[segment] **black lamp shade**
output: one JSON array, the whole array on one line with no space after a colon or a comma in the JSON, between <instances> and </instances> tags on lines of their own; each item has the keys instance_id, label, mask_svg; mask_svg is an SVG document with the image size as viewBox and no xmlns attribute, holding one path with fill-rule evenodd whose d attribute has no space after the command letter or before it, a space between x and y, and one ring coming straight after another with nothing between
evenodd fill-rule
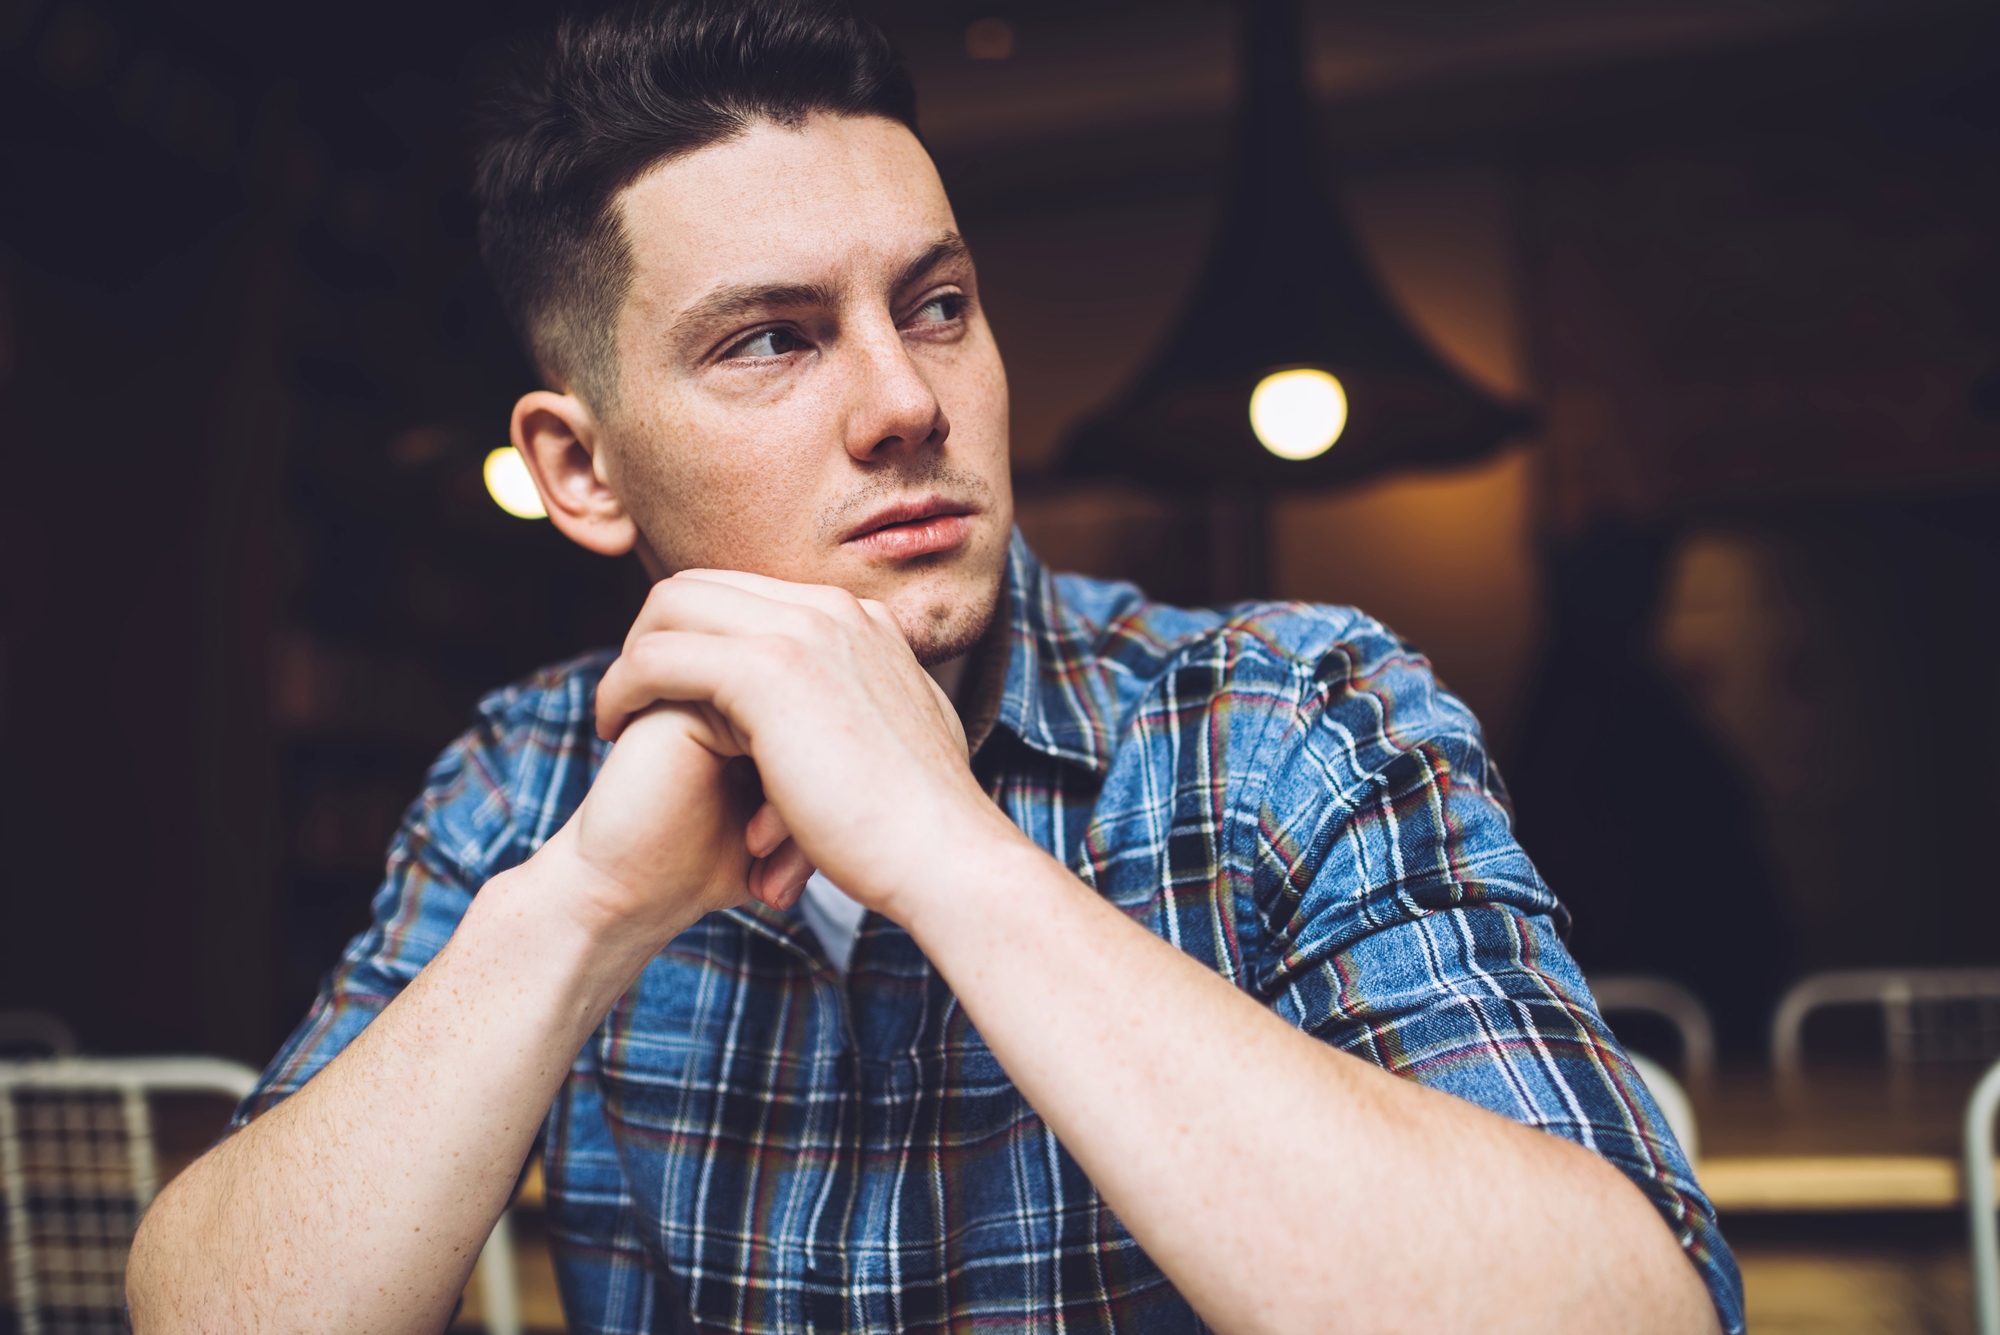
<instances>
[{"instance_id":1,"label":"black lamp shade","mask_svg":"<svg viewBox=\"0 0 2000 1335\"><path fill-rule=\"evenodd\" d=\"M1167 492L1198 494L1218 487L1259 492L1340 485L1392 467L1458 462L1489 454L1501 439L1531 427L1534 416L1520 407L1497 402L1453 372L1412 332L1382 292L1326 188L1326 163L1304 77L1302 28L1295 0L1242 0L1242 80L1221 219L1200 277L1175 328L1129 390L1106 411L1083 422L1065 443L1061 473L1072 478L1125 478ZM1348 424L1330 451L1302 461L1282 458L1263 448L1247 415L1251 392L1267 373L1292 367L1315 367L1336 376L1348 396Z\"/></svg>"}]
</instances>

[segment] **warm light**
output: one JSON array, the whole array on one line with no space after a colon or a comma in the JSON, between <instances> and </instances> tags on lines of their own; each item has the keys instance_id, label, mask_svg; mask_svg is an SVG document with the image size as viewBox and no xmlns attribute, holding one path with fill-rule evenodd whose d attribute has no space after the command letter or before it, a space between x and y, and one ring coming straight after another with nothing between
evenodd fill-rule
<instances>
[{"instance_id":1,"label":"warm light","mask_svg":"<svg viewBox=\"0 0 2000 1335\"><path fill-rule=\"evenodd\" d=\"M1249 414L1254 433L1270 453L1289 460L1307 460L1322 454L1336 442L1347 423L1348 403L1342 384L1332 375L1320 370L1307 368L1275 372L1258 383L1250 398Z\"/></svg>"},{"instance_id":2,"label":"warm light","mask_svg":"<svg viewBox=\"0 0 2000 1335\"><path fill-rule=\"evenodd\" d=\"M485 484L494 501L507 513L523 519L546 519L547 511L524 462L518 452L510 446L492 450L484 461L483 472Z\"/></svg>"},{"instance_id":3,"label":"warm light","mask_svg":"<svg viewBox=\"0 0 2000 1335\"><path fill-rule=\"evenodd\" d=\"M988 17L976 20L965 30L965 48L969 57L980 60L997 60L1009 58L1015 50L1015 32L1011 24L1004 19Z\"/></svg>"}]
</instances>

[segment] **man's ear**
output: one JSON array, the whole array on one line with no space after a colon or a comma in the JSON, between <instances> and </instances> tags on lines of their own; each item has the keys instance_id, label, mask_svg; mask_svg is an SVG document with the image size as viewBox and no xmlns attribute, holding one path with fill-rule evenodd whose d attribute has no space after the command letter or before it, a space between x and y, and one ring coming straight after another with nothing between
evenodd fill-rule
<instances>
[{"instance_id":1,"label":"man's ear","mask_svg":"<svg viewBox=\"0 0 2000 1335\"><path fill-rule=\"evenodd\" d=\"M587 549L610 557L631 552L638 537L636 525L607 483L600 455L600 427L590 409L576 395L537 390L522 397L514 408L511 423L512 440L534 480L552 522L568 538Z\"/></svg>"}]
</instances>

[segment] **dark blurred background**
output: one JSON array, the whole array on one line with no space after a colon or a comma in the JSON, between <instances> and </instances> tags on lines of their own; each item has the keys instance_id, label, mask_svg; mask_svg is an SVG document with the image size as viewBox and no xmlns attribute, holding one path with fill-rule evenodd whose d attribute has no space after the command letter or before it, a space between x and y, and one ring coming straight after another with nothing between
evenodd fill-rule
<instances>
[{"instance_id":1,"label":"dark blurred background","mask_svg":"<svg viewBox=\"0 0 2000 1335\"><path fill-rule=\"evenodd\" d=\"M1540 428L1476 465L1387 474L1330 494L1281 498L1271 511L1271 585L1282 596L1361 604L1425 649L1484 720L1516 791L1523 840L1578 915L1573 944L1586 969L1673 975L1709 1001L1730 1051L1756 1048L1771 998L1798 973L1845 965L1994 961L2000 891L1987 819L2000 790L2000 23L1989 6L1858 0L1442 0L1309 3L1309 66L1339 199L1371 266L1408 320L1470 381L1538 408ZM474 256L463 127L469 97L505 40L547 19L541 3L228 7L177 0L0 0L0 1005L58 1012L94 1051L208 1050L262 1063L361 923L399 814L480 693L547 661L620 638L644 581L493 505L479 471L529 377ZM1216 208L1232 85L1230 11L1212 3L901 0L873 5L912 61L926 131L974 249L1013 385L1022 525L1052 564L1172 587L1182 527L1141 490L1054 480L1058 441L1140 367L1186 295Z\"/></svg>"}]
</instances>

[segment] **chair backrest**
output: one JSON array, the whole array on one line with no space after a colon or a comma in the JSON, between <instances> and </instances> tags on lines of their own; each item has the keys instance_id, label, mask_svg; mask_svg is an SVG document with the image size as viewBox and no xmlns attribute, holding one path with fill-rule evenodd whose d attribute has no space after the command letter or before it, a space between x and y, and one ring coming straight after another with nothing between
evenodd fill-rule
<instances>
[{"instance_id":1,"label":"chair backrest","mask_svg":"<svg viewBox=\"0 0 2000 1335\"><path fill-rule=\"evenodd\" d=\"M1771 1045L1774 1065L1782 1078L1796 1079L1803 1065L1802 1035L1805 1020L1815 1010L1832 1005L1877 1004L1884 1010L1887 1059L1892 1067L1903 1068L1919 1062L1988 1059L2000 1054L2000 969L1909 968L1834 971L1812 975L1794 985L1784 996L1773 1019Z\"/></svg>"},{"instance_id":2,"label":"chair backrest","mask_svg":"<svg viewBox=\"0 0 2000 1335\"><path fill-rule=\"evenodd\" d=\"M241 1100L254 1086L259 1075L247 1066L211 1057L65 1058L0 1063L0 1192L8 1257L6 1277L15 1330L21 1333L123 1331L124 1266L138 1220L158 1189L149 1094L210 1094Z\"/></svg>"},{"instance_id":3,"label":"chair backrest","mask_svg":"<svg viewBox=\"0 0 2000 1335\"><path fill-rule=\"evenodd\" d=\"M1698 1125L1692 1102L1683 1086L1664 1067L1639 1053L1627 1053L1630 1059L1659 1107L1675 1137L1692 1165L1700 1156Z\"/></svg>"},{"instance_id":4,"label":"chair backrest","mask_svg":"<svg viewBox=\"0 0 2000 1335\"><path fill-rule=\"evenodd\" d=\"M1977 1335L2000 1335L2000 1228L1996 1228L1996 1207L1994 1173L1994 1126L1996 1109L2000 1109L2000 1062L1993 1064L1979 1083L1969 1101L1964 1124L1964 1166L1972 1248Z\"/></svg>"},{"instance_id":5,"label":"chair backrest","mask_svg":"<svg viewBox=\"0 0 2000 1335\"><path fill-rule=\"evenodd\" d=\"M1700 1000L1689 990L1669 980L1641 975L1608 975L1589 978L1589 986L1601 1012L1607 1014L1619 1011L1645 1013L1663 1018L1676 1030L1681 1047L1683 1069L1689 1084L1702 1089L1712 1078L1715 1066L1715 1044L1709 1015Z\"/></svg>"},{"instance_id":6,"label":"chair backrest","mask_svg":"<svg viewBox=\"0 0 2000 1335\"><path fill-rule=\"evenodd\" d=\"M74 1056L78 1049L74 1034L60 1018L47 1012L32 1010L0 1011L0 1060L33 1057L55 1057Z\"/></svg>"}]
</instances>

